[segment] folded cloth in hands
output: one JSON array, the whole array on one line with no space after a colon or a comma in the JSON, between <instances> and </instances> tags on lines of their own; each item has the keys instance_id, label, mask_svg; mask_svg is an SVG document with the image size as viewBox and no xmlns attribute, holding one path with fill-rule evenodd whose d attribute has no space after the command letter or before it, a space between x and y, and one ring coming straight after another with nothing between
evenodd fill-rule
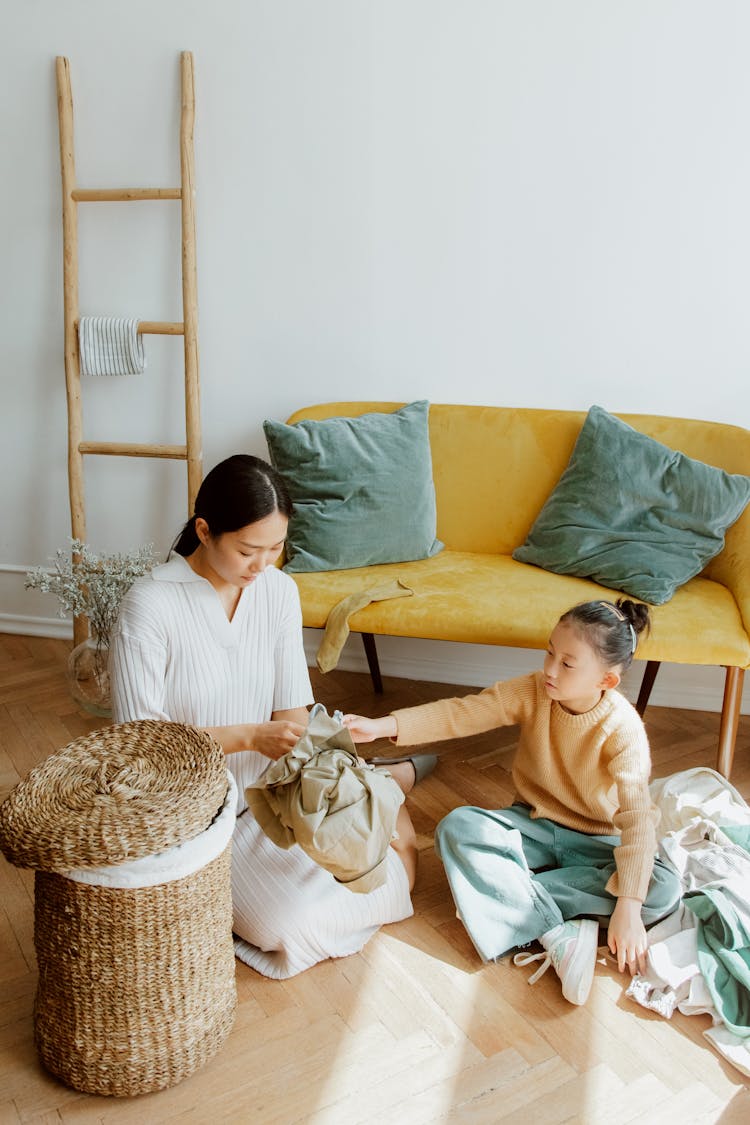
<instances>
[{"instance_id":1,"label":"folded cloth in hands","mask_svg":"<svg viewBox=\"0 0 750 1125\"><path fill-rule=\"evenodd\" d=\"M263 830L277 846L288 849L296 843L316 862L328 870L352 892L367 893L386 883L387 850L396 833L397 812L404 800L403 792L387 770L361 763L349 732L342 724L340 712L330 717L322 705L316 704L311 710L307 730L291 751L270 765L257 781L245 790L248 806Z\"/></svg>"}]
</instances>

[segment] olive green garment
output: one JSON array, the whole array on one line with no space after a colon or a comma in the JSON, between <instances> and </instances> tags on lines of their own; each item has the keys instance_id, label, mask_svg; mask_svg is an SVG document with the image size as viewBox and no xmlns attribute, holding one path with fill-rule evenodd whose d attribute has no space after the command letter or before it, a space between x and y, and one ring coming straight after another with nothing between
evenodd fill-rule
<instances>
[{"instance_id":1,"label":"olive green garment","mask_svg":"<svg viewBox=\"0 0 750 1125\"><path fill-rule=\"evenodd\" d=\"M317 665L322 674L331 671L338 663L342 649L350 632L349 619L352 615L372 602L413 595L413 590L401 580L397 578L379 585L368 587L339 601L331 610L326 621L325 631L316 658Z\"/></svg>"},{"instance_id":2,"label":"olive green garment","mask_svg":"<svg viewBox=\"0 0 750 1125\"><path fill-rule=\"evenodd\" d=\"M270 765L260 778L245 791L249 807L262 829L277 846L287 849L297 844L316 862L352 891L363 894L385 884L388 846L396 834L396 820L405 796L389 772L360 762L350 734L337 715L329 716L322 705L316 704L311 711L306 732L291 751Z\"/></svg>"}]
</instances>

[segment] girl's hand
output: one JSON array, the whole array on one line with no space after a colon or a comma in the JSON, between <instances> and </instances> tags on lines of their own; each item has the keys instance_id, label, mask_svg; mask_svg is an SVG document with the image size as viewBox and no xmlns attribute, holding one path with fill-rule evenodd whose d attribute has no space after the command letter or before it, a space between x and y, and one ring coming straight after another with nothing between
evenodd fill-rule
<instances>
[{"instance_id":1,"label":"girl's hand","mask_svg":"<svg viewBox=\"0 0 750 1125\"><path fill-rule=\"evenodd\" d=\"M631 976L638 972L645 973L647 968L647 937L641 914L642 903L638 899L619 897L611 918L608 930L608 946L611 953L617 958L618 970L623 973L627 964Z\"/></svg>"},{"instance_id":2,"label":"girl's hand","mask_svg":"<svg viewBox=\"0 0 750 1125\"><path fill-rule=\"evenodd\" d=\"M343 718L343 724L349 731L355 743L371 742L379 738L395 738L398 732L397 720L391 715L380 718L372 719L354 714L345 714Z\"/></svg>"},{"instance_id":3,"label":"girl's hand","mask_svg":"<svg viewBox=\"0 0 750 1125\"><path fill-rule=\"evenodd\" d=\"M277 760L293 748L305 732L305 727L293 720L271 720L264 723L248 725L250 749L272 759Z\"/></svg>"}]
</instances>

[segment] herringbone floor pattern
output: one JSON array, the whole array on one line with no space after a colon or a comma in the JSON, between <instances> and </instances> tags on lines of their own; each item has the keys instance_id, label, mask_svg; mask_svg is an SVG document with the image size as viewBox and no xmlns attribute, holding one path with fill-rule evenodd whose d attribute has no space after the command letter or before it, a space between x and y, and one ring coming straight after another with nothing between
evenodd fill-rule
<instances>
[{"instance_id":1,"label":"herringbone floor pattern","mask_svg":"<svg viewBox=\"0 0 750 1125\"><path fill-rule=\"evenodd\" d=\"M239 1009L234 1029L219 1055L200 1072L169 1091L130 1100L83 1096L61 1085L39 1067L32 1042L32 1006L35 987L31 874L0 861L0 1124L23 1122L134 1122L143 1125L166 1122L339 1125L521 1122L525 1125L568 1123L750 1122L750 1081L720 1059L701 1036L709 1017L675 1015L670 1022L639 1008L624 996L624 983L602 947L593 992L585 1008L573 1008L562 999L553 971L528 988L528 972L504 963L482 967L455 915L431 837L437 820L457 804L505 805L512 798L508 767L515 737L511 730L445 746L439 769L408 797L422 850L413 919L382 929L359 955L324 963L285 983L266 980L238 962ZM102 722L78 713L67 694L63 672L69 646L61 641L0 635L0 799L41 759ZM717 715L653 708L646 714L657 777L693 765L714 765ZM375 713L468 689L386 678L386 695L375 701L367 676L351 673L313 674L316 697L330 708ZM750 798L750 718L741 720L733 782Z\"/></svg>"}]
</instances>

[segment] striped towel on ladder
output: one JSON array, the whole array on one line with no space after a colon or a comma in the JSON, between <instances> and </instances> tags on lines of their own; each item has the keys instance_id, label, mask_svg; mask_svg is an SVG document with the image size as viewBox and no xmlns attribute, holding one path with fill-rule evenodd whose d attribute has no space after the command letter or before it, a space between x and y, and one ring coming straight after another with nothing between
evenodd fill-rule
<instances>
[{"instance_id":1,"label":"striped towel on ladder","mask_svg":"<svg viewBox=\"0 0 750 1125\"><path fill-rule=\"evenodd\" d=\"M122 375L143 373L146 364L143 341L137 330L139 321L134 319L99 317L81 317L79 323L79 350L82 375Z\"/></svg>"}]
</instances>

